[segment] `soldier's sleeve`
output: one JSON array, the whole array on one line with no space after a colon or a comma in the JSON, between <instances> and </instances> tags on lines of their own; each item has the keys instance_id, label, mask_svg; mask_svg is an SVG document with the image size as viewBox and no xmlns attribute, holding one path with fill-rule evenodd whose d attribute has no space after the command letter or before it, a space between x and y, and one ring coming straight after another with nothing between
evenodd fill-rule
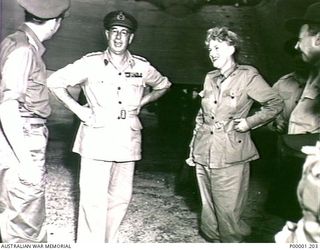
<instances>
[{"instance_id":1,"label":"soldier's sleeve","mask_svg":"<svg viewBox=\"0 0 320 250\"><path fill-rule=\"evenodd\" d=\"M272 89L259 73L255 72L257 73L250 74L248 78L247 93L249 97L261 104L261 109L252 115L246 118L248 124L250 128L255 128L264 125L272 120L282 111L283 107L283 100L279 95L276 90Z\"/></svg>"},{"instance_id":2,"label":"soldier's sleeve","mask_svg":"<svg viewBox=\"0 0 320 250\"><path fill-rule=\"evenodd\" d=\"M146 75L145 84L149 85L150 86L155 90L158 90L170 88L171 84L167 77L163 76L158 70L153 67L150 63L146 62L147 71Z\"/></svg>"},{"instance_id":3,"label":"soldier's sleeve","mask_svg":"<svg viewBox=\"0 0 320 250\"><path fill-rule=\"evenodd\" d=\"M88 74L88 68L89 66L86 57L82 57L84 58L79 59L73 63L66 66L58 70L50 75L47 80L47 86L50 88L66 88L70 86L74 86L83 83L87 80Z\"/></svg>"},{"instance_id":4,"label":"soldier's sleeve","mask_svg":"<svg viewBox=\"0 0 320 250\"><path fill-rule=\"evenodd\" d=\"M6 61L2 69L1 92L0 104L8 100L14 100L23 101L25 98L25 94L28 83L28 79L31 67L33 55L32 57L32 51L27 47L21 47L11 52Z\"/></svg>"}]
</instances>

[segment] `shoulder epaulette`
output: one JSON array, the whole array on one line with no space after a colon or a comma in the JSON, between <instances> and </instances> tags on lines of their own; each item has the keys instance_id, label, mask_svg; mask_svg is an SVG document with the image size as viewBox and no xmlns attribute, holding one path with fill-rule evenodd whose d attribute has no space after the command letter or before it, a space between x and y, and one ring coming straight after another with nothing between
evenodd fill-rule
<instances>
[{"instance_id":1,"label":"shoulder epaulette","mask_svg":"<svg viewBox=\"0 0 320 250\"><path fill-rule=\"evenodd\" d=\"M144 62L148 62L145 58L137 55L132 55L133 58L140 60Z\"/></svg>"},{"instance_id":2,"label":"shoulder epaulette","mask_svg":"<svg viewBox=\"0 0 320 250\"><path fill-rule=\"evenodd\" d=\"M84 56L88 57L101 55L104 53L102 52L92 52L87 54Z\"/></svg>"},{"instance_id":3,"label":"shoulder epaulette","mask_svg":"<svg viewBox=\"0 0 320 250\"><path fill-rule=\"evenodd\" d=\"M238 69L243 70L248 70L252 71L257 72L257 69L254 67L250 65L238 65Z\"/></svg>"},{"instance_id":4,"label":"shoulder epaulette","mask_svg":"<svg viewBox=\"0 0 320 250\"><path fill-rule=\"evenodd\" d=\"M288 74L282 76L282 77L279 78L279 80L283 80L291 78L294 78L294 73L293 72Z\"/></svg>"},{"instance_id":5,"label":"shoulder epaulette","mask_svg":"<svg viewBox=\"0 0 320 250\"><path fill-rule=\"evenodd\" d=\"M214 70L209 72L206 74L214 77L220 75L220 72L218 70Z\"/></svg>"}]
</instances>

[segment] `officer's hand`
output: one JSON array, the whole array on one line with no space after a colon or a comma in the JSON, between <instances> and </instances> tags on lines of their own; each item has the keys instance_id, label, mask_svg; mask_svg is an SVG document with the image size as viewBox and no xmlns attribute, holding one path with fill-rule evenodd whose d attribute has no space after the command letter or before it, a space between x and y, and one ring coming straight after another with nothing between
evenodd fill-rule
<instances>
[{"instance_id":1,"label":"officer's hand","mask_svg":"<svg viewBox=\"0 0 320 250\"><path fill-rule=\"evenodd\" d=\"M281 119L278 119L274 121L274 126L277 132L280 133L284 133L285 131L285 129L287 125L285 121Z\"/></svg>"},{"instance_id":2,"label":"officer's hand","mask_svg":"<svg viewBox=\"0 0 320 250\"><path fill-rule=\"evenodd\" d=\"M192 151L193 153L193 149L191 146L190 149L189 157L185 160L186 164L192 167L194 167L196 165L194 161L193 160L193 155Z\"/></svg>"},{"instance_id":3,"label":"officer's hand","mask_svg":"<svg viewBox=\"0 0 320 250\"><path fill-rule=\"evenodd\" d=\"M196 165L193 160L193 159L189 157L189 159L188 157L185 161L187 165L192 167L196 166Z\"/></svg>"},{"instance_id":4,"label":"officer's hand","mask_svg":"<svg viewBox=\"0 0 320 250\"><path fill-rule=\"evenodd\" d=\"M139 115L142 108L141 104L140 106L137 107L135 111L136 111L137 115Z\"/></svg>"},{"instance_id":5,"label":"officer's hand","mask_svg":"<svg viewBox=\"0 0 320 250\"><path fill-rule=\"evenodd\" d=\"M88 107L84 106L83 106L76 115L78 116L81 121L85 124L89 126L93 124L95 119L94 120L94 115L92 109Z\"/></svg>"},{"instance_id":6,"label":"officer's hand","mask_svg":"<svg viewBox=\"0 0 320 250\"><path fill-rule=\"evenodd\" d=\"M250 127L249 127L247 122L245 118L241 118L239 119L235 119L234 122L234 129L238 132L246 132L250 130Z\"/></svg>"},{"instance_id":7,"label":"officer's hand","mask_svg":"<svg viewBox=\"0 0 320 250\"><path fill-rule=\"evenodd\" d=\"M103 127L105 124L105 116L102 110L95 109L95 113L90 107L84 106L83 106L78 114L77 114L80 120L86 125L92 127Z\"/></svg>"}]
</instances>

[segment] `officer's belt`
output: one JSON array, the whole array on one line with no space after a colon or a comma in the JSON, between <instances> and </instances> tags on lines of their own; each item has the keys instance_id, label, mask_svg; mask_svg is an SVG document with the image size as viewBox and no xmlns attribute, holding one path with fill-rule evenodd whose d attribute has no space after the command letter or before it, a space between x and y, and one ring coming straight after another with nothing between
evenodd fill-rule
<instances>
[{"instance_id":1,"label":"officer's belt","mask_svg":"<svg viewBox=\"0 0 320 250\"><path fill-rule=\"evenodd\" d=\"M124 109L120 110L120 113L118 117L120 119L124 119L137 116L138 114L138 112L134 110L129 111Z\"/></svg>"},{"instance_id":2,"label":"officer's belt","mask_svg":"<svg viewBox=\"0 0 320 250\"><path fill-rule=\"evenodd\" d=\"M206 122L202 125L206 128L212 130L210 131L219 132L229 132L233 130L234 130L234 122L232 121L213 121L215 122L206 123Z\"/></svg>"},{"instance_id":3,"label":"officer's belt","mask_svg":"<svg viewBox=\"0 0 320 250\"><path fill-rule=\"evenodd\" d=\"M35 117L21 117L24 122L31 124L45 124L47 120L45 118Z\"/></svg>"}]
</instances>

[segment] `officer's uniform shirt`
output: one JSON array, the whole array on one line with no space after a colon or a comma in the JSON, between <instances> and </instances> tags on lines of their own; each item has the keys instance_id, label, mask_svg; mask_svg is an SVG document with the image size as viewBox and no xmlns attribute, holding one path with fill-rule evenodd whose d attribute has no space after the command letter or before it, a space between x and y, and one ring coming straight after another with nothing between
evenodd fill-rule
<instances>
[{"instance_id":1,"label":"officer's uniform shirt","mask_svg":"<svg viewBox=\"0 0 320 250\"><path fill-rule=\"evenodd\" d=\"M291 113L299 101L300 98L304 87L305 86L305 82L299 82L299 78L298 80L297 77L294 72L288 74L281 77L281 78L271 87L276 90L283 100L284 102L284 106L283 110L279 116L278 115L277 120L283 120L287 122L289 120Z\"/></svg>"},{"instance_id":2,"label":"officer's uniform shirt","mask_svg":"<svg viewBox=\"0 0 320 250\"><path fill-rule=\"evenodd\" d=\"M143 96L145 86L150 86L156 90L169 88L171 84L166 77L162 76L147 60L139 56L131 55L128 51L126 55L126 61L122 69L118 69L114 66L108 50L104 52L91 53L59 70L51 75L48 80L48 87L55 88L73 86L80 84L85 94L89 107L92 109L97 121L97 127L90 127L82 123L81 124L74 144L73 151L78 153L84 157L101 160L112 161L135 161L141 159L141 131L142 127L137 115L137 109Z\"/></svg>"},{"instance_id":3,"label":"officer's uniform shirt","mask_svg":"<svg viewBox=\"0 0 320 250\"><path fill-rule=\"evenodd\" d=\"M46 84L46 68L42 58L45 51L45 48L31 29L27 25L23 24L18 30L18 31L4 39L1 44L1 63L1 74L0 97L0 104L8 100L17 100L20 104L20 111L22 116L29 117L40 116L38 117L46 118L50 115L51 111L49 104L49 93Z\"/></svg>"},{"instance_id":4,"label":"officer's uniform shirt","mask_svg":"<svg viewBox=\"0 0 320 250\"><path fill-rule=\"evenodd\" d=\"M234 120L238 118L245 118L250 128L255 128L268 122L282 110L282 101L280 97L265 81L254 67L246 65L236 65L222 76L218 70L213 71L208 73L205 79L203 91L199 92L202 98L201 107L196 119L196 125L194 138L192 144L194 161L199 164L208 166L212 168L220 168L253 160L259 157L258 153L250 137L250 132L240 133L234 130ZM260 103L262 107L259 111L248 117L247 116L254 100Z\"/></svg>"},{"instance_id":5,"label":"officer's uniform shirt","mask_svg":"<svg viewBox=\"0 0 320 250\"><path fill-rule=\"evenodd\" d=\"M316 133L320 133L320 73L315 74L311 74L302 93L301 97L298 103L292 112L289 122L289 126L288 131L289 134L295 134Z\"/></svg>"}]
</instances>

